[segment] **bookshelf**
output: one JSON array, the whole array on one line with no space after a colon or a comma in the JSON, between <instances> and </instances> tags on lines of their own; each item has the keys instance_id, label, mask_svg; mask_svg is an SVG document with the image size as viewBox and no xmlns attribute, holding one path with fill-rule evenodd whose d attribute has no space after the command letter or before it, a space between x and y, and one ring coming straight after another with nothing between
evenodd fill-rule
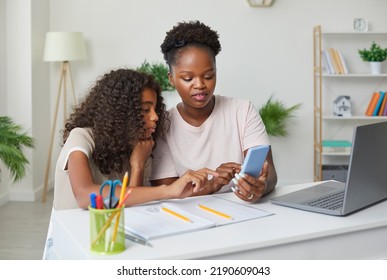
<instances>
[{"instance_id":1,"label":"bookshelf","mask_svg":"<svg viewBox=\"0 0 387 280\"><path fill-rule=\"evenodd\" d=\"M323 179L323 166L332 165L347 165L349 161L350 152L326 152L323 148L323 140L346 140L352 142L353 128L358 125L362 125L376 122L387 121L387 117L371 116L366 116L365 112L372 95L374 91L387 91L387 62L383 62L382 74L371 75L369 67L367 62L362 61L358 53L358 49L368 48L373 40L383 47L387 47L387 32L323 32L322 27L319 25L313 28L313 66L314 106L313 110L314 118L314 181L319 181ZM329 74L323 59L323 51L332 48L340 51L342 54L348 69L348 74ZM333 101L341 95L350 96L351 104L351 116L337 116L333 114Z\"/></svg>"}]
</instances>

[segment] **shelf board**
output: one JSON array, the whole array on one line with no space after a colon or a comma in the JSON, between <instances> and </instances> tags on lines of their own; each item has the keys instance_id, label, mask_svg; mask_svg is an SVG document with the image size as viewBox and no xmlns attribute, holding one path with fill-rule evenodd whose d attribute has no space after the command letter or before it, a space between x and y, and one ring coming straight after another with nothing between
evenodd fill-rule
<instances>
[{"instance_id":1,"label":"shelf board","mask_svg":"<svg viewBox=\"0 0 387 280\"><path fill-rule=\"evenodd\" d=\"M321 35L324 36L362 36L387 36L387 32L370 32L372 31L364 32L360 32L350 31L348 32L322 32Z\"/></svg>"},{"instance_id":2,"label":"shelf board","mask_svg":"<svg viewBox=\"0 0 387 280\"><path fill-rule=\"evenodd\" d=\"M383 77L387 77L387 73L377 74L362 73L346 74L328 74L324 73L323 72L322 77L329 78L374 78ZM318 75L318 73L315 74Z\"/></svg>"},{"instance_id":3,"label":"shelf board","mask_svg":"<svg viewBox=\"0 0 387 280\"><path fill-rule=\"evenodd\" d=\"M335 152L337 153L329 152L324 152L323 151L322 156L350 156L350 153L348 152Z\"/></svg>"},{"instance_id":4,"label":"shelf board","mask_svg":"<svg viewBox=\"0 0 387 280\"><path fill-rule=\"evenodd\" d=\"M356 116L357 115L349 117L333 116L323 116L323 119L326 120L363 120L376 121L387 120L387 116L366 116L360 115Z\"/></svg>"}]
</instances>

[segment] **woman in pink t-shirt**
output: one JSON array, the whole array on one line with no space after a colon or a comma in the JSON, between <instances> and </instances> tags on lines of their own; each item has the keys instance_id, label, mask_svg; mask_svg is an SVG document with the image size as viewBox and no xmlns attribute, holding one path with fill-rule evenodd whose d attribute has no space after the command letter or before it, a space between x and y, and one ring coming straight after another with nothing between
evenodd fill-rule
<instances>
[{"instance_id":1,"label":"woman in pink t-shirt","mask_svg":"<svg viewBox=\"0 0 387 280\"><path fill-rule=\"evenodd\" d=\"M154 155L150 179L153 185L169 184L181 176L188 170L194 170L198 168L205 167L215 170L220 175L209 180L203 189L197 194L201 195L217 192L231 186L237 196L243 200L251 202L256 202L264 195L272 191L276 185L277 177L270 149L260 175L256 178L240 173L241 165L248 149L255 146L270 144L265 127L261 118L251 102L230 97L214 95L216 84L216 56L221 50L218 34L209 27L199 21L179 22L168 32L160 47L170 71L168 75L171 84L180 95L182 102L169 110L169 117L171 124L165 140L158 140Z\"/></svg>"}]
</instances>

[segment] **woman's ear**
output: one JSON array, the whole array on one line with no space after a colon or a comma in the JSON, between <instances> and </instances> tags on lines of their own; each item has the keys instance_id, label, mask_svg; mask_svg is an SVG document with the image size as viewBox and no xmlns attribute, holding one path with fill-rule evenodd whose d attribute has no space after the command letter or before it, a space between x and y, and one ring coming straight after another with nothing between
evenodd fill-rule
<instances>
[{"instance_id":1,"label":"woman's ear","mask_svg":"<svg viewBox=\"0 0 387 280\"><path fill-rule=\"evenodd\" d=\"M168 78L171 85L171 86L175 88L175 86L173 78L171 72L168 72Z\"/></svg>"}]
</instances>

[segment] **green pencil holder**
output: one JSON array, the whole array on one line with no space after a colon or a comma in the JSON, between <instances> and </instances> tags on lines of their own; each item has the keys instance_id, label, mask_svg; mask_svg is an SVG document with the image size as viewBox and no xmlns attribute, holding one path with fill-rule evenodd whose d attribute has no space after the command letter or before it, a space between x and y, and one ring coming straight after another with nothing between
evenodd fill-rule
<instances>
[{"instance_id":1,"label":"green pencil holder","mask_svg":"<svg viewBox=\"0 0 387 280\"><path fill-rule=\"evenodd\" d=\"M105 255L116 254L121 252L125 250L125 241L124 218L124 207L112 209L96 209L89 206L90 220L90 248L93 253Z\"/></svg>"}]
</instances>

